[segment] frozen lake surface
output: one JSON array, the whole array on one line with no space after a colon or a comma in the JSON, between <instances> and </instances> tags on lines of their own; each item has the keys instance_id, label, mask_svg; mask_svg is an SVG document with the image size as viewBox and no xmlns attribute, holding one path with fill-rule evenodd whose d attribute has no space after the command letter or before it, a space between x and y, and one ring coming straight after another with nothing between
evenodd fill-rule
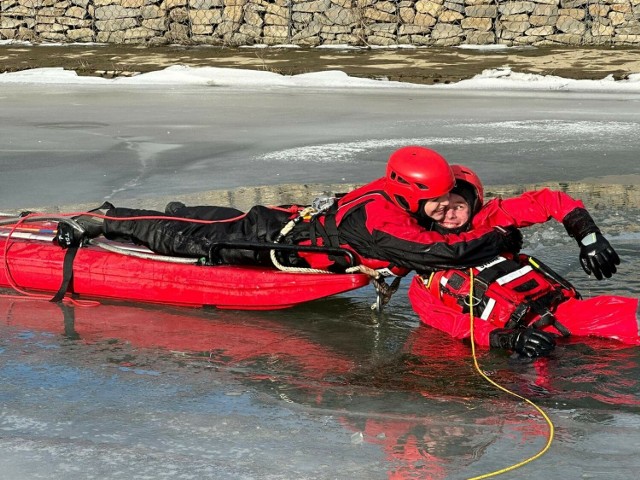
<instances>
[{"instance_id":1,"label":"frozen lake surface","mask_svg":"<svg viewBox=\"0 0 640 480\"><path fill-rule=\"evenodd\" d=\"M464 163L477 170L487 185L579 180L640 173L637 134L640 130L640 82L607 82L585 81L573 89L546 77L527 76L528 82L499 76L466 81L467 90L320 75L309 86L287 85L288 78L265 72L224 73L231 69L185 69L178 78L166 72L125 79L139 82L132 84L64 75L52 68L17 82L8 80L27 73L0 74L0 144L2 173L0 180L0 209L109 200L120 201L256 185L327 183L363 183L382 175L390 151L407 144L428 145L440 151L453 163ZM203 84L190 84L185 77Z\"/></svg>"}]
</instances>

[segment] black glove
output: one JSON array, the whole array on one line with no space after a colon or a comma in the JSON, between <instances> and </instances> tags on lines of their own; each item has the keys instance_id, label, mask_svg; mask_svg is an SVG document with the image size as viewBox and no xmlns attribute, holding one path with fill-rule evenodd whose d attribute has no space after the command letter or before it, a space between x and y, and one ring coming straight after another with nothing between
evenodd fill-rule
<instances>
[{"instance_id":1,"label":"black glove","mask_svg":"<svg viewBox=\"0 0 640 480\"><path fill-rule=\"evenodd\" d=\"M586 236L579 242L580 246L580 262L582 267L587 274L593 274L599 281L604 277L609 278L617 271L616 265L620 265L620 260L618 255L610 244L602 234L598 232Z\"/></svg>"},{"instance_id":2,"label":"black glove","mask_svg":"<svg viewBox=\"0 0 640 480\"><path fill-rule=\"evenodd\" d=\"M499 329L493 330L490 334L490 346L494 348L499 348L507 350L512 350L525 357L532 358L549 355L554 350L556 343L553 335L533 328L526 328L522 329Z\"/></svg>"},{"instance_id":3,"label":"black glove","mask_svg":"<svg viewBox=\"0 0 640 480\"><path fill-rule=\"evenodd\" d=\"M495 230L499 232L502 236L503 245L502 246L502 252L508 252L514 254L518 254L522 248L523 244L523 237L521 231L515 227L512 226L508 227L495 227Z\"/></svg>"},{"instance_id":4,"label":"black glove","mask_svg":"<svg viewBox=\"0 0 640 480\"><path fill-rule=\"evenodd\" d=\"M590 215L585 209L580 208L576 208L563 219L563 223L569 234L577 240L580 247L580 262L582 267L587 274L593 274L599 281L604 277L609 278L617 272L616 265L620 265L620 258L608 241L603 236Z\"/></svg>"}]
</instances>

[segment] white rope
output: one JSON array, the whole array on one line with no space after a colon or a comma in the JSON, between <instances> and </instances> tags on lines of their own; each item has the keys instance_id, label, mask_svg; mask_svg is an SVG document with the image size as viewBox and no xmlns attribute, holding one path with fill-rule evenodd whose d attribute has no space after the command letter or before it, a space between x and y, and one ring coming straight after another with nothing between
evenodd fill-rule
<instances>
[{"instance_id":1,"label":"white rope","mask_svg":"<svg viewBox=\"0 0 640 480\"><path fill-rule=\"evenodd\" d=\"M276 250L270 250L270 258L274 266L279 270L289 272L304 273L327 274L332 274L336 273L323 269L317 269L306 267L294 267L282 265L276 258ZM346 268L345 273L364 273L375 279L380 278L380 273L373 269L362 265ZM297 219L305 217L309 215L315 215L320 213L315 207L307 207L298 214ZM279 236L283 238L289 233L297 223L296 219L292 219L282 229Z\"/></svg>"},{"instance_id":2,"label":"white rope","mask_svg":"<svg viewBox=\"0 0 640 480\"><path fill-rule=\"evenodd\" d=\"M277 260L276 251L272 249L270 252L270 258L274 266L279 270L287 272L306 273L334 273L321 269L316 269L305 267L292 267L283 265ZM284 238L293 228L297 223L296 219L303 218L308 215L312 215L317 213L316 209L312 207L307 207L299 212L298 217L289 221L282 229L279 235L280 238Z\"/></svg>"},{"instance_id":3,"label":"white rope","mask_svg":"<svg viewBox=\"0 0 640 480\"><path fill-rule=\"evenodd\" d=\"M23 223L50 221L64 222L72 226L76 230L80 232L85 232L81 225L78 224L75 219L68 217L58 215L42 214L35 214L30 216L24 217L13 217L4 219L0 219L0 225L14 224L20 221Z\"/></svg>"},{"instance_id":4,"label":"white rope","mask_svg":"<svg viewBox=\"0 0 640 480\"><path fill-rule=\"evenodd\" d=\"M279 270L288 272L322 274L332 274L336 273L323 269L317 269L306 267L294 267L282 265L277 259L276 254L276 250L270 250L270 258L274 266ZM300 219L310 215L316 215L321 212L317 209L311 206L302 210L295 219L290 220L282 229L279 235L280 238L283 238L290 233L290 232L299 221ZM379 273L372 269L362 266L355 266L347 269L345 273L365 273L375 278L379 278Z\"/></svg>"},{"instance_id":5,"label":"white rope","mask_svg":"<svg viewBox=\"0 0 640 480\"><path fill-rule=\"evenodd\" d=\"M198 259L167 256L155 254L151 252L148 253L129 249L106 243L96 239L92 239L90 243L96 246L104 249L108 251L134 257L171 263L190 264L194 264L198 263Z\"/></svg>"}]
</instances>

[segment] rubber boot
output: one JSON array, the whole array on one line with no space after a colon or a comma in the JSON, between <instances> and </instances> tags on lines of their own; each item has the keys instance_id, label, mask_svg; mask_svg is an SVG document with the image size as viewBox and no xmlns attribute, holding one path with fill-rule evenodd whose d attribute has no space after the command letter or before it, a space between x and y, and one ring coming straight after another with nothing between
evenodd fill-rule
<instances>
[{"instance_id":1,"label":"rubber boot","mask_svg":"<svg viewBox=\"0 0 640 480\"><path fill-rule=\"evenodd\" d=\"M167 204L165 208L165 214L172 216L176 215L179 211L187 206L183 203L178 201L172 201Z\"/></svg>"},{"instance_id":2,"label":"rubber boot","mask_svg":"<svg viewBox=\"0 0 640 480\"><path fill-rule=\"evenodd\" d=\"M73 218L85 231L84 238L89 239L98 237L104 233L104 219L91 215L81 215ZM109 202L104 202L101 206L95 209L88 211L88 213L95 213L101 215L105 215L107 211L115 207Z\"/></svg>"}]
</instances>

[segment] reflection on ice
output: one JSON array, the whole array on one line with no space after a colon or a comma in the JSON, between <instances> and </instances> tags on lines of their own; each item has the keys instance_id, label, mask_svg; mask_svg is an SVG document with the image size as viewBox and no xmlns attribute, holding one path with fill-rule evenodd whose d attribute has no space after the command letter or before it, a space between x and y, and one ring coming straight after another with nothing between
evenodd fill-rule
<instances>
[{"instance_id":1,"label":"reflection on ice","mask_svg":"<svg viewBox=\"0 0 640 480\"><path fill-rule=\"evenodd\" d=\"M253 413L256 404L268 406L284 418L306 418L318 425L337 427L340 448L356 462L368 447L378 453L381 463L367 462L362 478L462 478L498 469L536 451L547 437L546 425L530 407L494 389L474 372L469 345L420 324L407 301L407 279L382 315L373 319L369 306L375 294L367 288L341 296L279 312L237 312L198 310L106 303L97 308L62 308L50 303L0 298L1 355L9 360L0 370L7 386L19 382L30 396L45 388L59 395L80 378L109 375L107 402L118 402L120 397L147 405L134 391L125 391L114 378L162 384L166 390L162 408L172 411L186 391L205 392L193 404L207 415L219 414L221 409L230 416ZM533 362L520 362L500 352L478 351L478 361L492 379L544 407L557 425L558 454L552 448L550 464L566 460L567 452L585 471L594 472L606 465L611 478L625 478L616 456L593 461L590 439L602 446L614 444L617 452L630 449L640 427L640 351L606 339L563 340L551 357ZM525 249L568 278L586 296L602 294L640 295L639 189L634 185L566 184L559 187L585 201L623 259L619 274L601 283L585 275L578 264L578 247L559 224L532 227L525 230ZM297 185L209 193L192 201L245 207L257 203L289 203L312 197L314 192L349 190L347 185ZM490 195L511 195L531 186L490 187ZM2 396L12 408L19 408L24 396L16 389ZM16 426L5 418L4 426L12 431L19 428L23 435L38 435L37 426ZM232 427L245 435L238 443L259 450L264 447L240 427ZM172 419L172 432L185 423L198 429L203 419ZM275 433L260 431L260 440L268 443ZM76 378L56 367L42 367L60 364L75 372ZM317 448L318 442L312 435L303 448ZM543 467L539 476L527 469L530 478L548 478ZM212 423L208 435L226 428ZM211 388L222 395L211 396Z\"/></svg>"}]
</instances>

